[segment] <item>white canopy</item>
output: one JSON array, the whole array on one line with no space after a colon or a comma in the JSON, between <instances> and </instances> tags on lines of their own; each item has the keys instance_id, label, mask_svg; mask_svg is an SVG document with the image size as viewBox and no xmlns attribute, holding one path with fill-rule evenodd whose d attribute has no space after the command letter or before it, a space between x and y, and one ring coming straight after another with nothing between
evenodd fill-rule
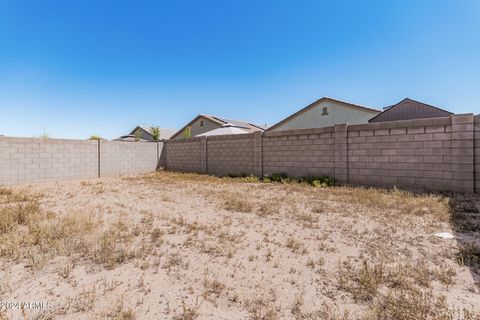
<instances>
[{"instance_id":1,"label":"white canopy","mask_svg":"<svg viewBox=\"0 0 480 320\"><path fill-rule=\"evenodd\" d=\"M223 125L219 128L200 134L196 135L196 137L207 136L227 135L238 134L244 134L251 133L252 131L245 128L239 126L235 126L231 124L227 124Z\"/></svg>"}]
</instances>

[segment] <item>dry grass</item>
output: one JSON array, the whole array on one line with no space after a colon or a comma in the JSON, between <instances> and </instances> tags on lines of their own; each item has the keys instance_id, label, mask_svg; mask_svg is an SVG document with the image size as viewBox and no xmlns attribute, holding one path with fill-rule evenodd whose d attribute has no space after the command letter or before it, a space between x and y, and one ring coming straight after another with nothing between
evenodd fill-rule
<instances>
[{"instance_id":1,"label":"dry grass","mask_svg":"<svg viewBox=\"0 0 480 320\"><path fill-rule=\"evenodd\" d=\"M468 310L456 310L448 307L444 296L436 296L430 291L425 292L417 289L408 289L410 290L390 291L388 294L380 296L369 308L364 318L367 320L375 320L379 319L392 320L440 319L473 319L478 319L478 314Z\"/></svg>"},{"instance_id":2,"label":"dry grass","mask_svg":"<svg viewBox=\"0 0 480 320\"><path fill-rule=\"evenodd\" d=\"M44 318L141 319L145 318L196 319L238 318L247 319L344 319L476 319L480 308L479 289L480 246L479 209L480 197L471 195L443 194L417 194L396 189L389 190L351 187L316 188L300 183L258 183L252 178L219 178L201 175L161 172L142 176L40 185L29 188L0 188L0 301L21 297L55 301L56 308L44 314ZM433 233L450 230L462 239L452 240L437 239ZM191 297L201 297L201 302L191 303Z\"/></svg>"},{"instance_id":3,"label":"dry grass","mask_svg":"<svg viewBox=\"0 0 480 320\"><path fill-rule=\"evenodd\" d=\"M189 305L184 301L182 301L181 307L181 311L177 313L177 312L174 313L173 320L196 320L200 316L199 311L200 306L201 308L201 303L198 302L198 299L195 305Z\"/></svg>"}]
</instances>

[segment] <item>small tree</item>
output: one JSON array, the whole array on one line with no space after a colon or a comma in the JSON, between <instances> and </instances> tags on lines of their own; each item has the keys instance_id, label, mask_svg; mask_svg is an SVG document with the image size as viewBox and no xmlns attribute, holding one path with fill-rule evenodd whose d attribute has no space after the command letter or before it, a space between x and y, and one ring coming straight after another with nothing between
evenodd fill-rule
<instances>
[{"instance_id":1,"label":"small tree","mask_svg":"<svg viewBox=\"0 0 480 320\"><path fill-rule=\"evenodd\" d=\"M46 139L50 138L49 134L45 132L47 131L46 130L44 126L43 128L43 133L44 134L40 135L40 138Z\"/></svg>"},{"instance_id":2,"label":"small tree","mask_svg":"<svg viewBox=\"0 0 480 320\"><path fill-rule=\"evenodd\" d=\"M101 136L97 135L91 135L89 139L90 140L101 140L102 138Z\"/></svg>"},{"instance_id":3,"label":"small tree","mask_svg":"<svg viewBox=\"0 0 480 320\"><path fill-rule=\"evenodd\" d=\"M150 128L150 132L155 141L159 141L160 139L160 128L157 126L153 126Z\"/></svg>"},{"instance_id":4,"label":"small tree","mask_svg":"<svg viewBox=\"0 0 480 320\"><path fill-rule=\"evenodd\" d=\"M139 142L137 141L139 141L141 136L141 132L140 129L137 129L134 134L134 137L135 141Z\"/></svg>"},{"instance_id":5,"label":"small tree","mask_svg":"<svg viewBox=\"0 0 480 320\"><path fill-rule=\"evenodd\" d=\"M187 138L191 138L191 127L189 126L187 126L184 131L183 133L183 137L186 139Z\"/></svg>"}]
</instances>

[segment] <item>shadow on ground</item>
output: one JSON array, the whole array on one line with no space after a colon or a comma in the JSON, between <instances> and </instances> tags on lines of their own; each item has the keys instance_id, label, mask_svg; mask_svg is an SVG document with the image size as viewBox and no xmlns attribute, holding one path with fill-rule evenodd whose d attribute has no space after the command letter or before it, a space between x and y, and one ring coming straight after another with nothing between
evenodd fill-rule
<instances>
[{"instance_id":1,"label":"shadow on ground","mask_svg":"<svg viewBox=\"0 0 480 320\"><path fill-rule=\"evenodd\" d=\"M457 257L459 263L468 267L474 279L477 291L478 293L480 290L480 195L470 194L446 194L450 199L451 217L451 221L459 247L459 251Z\"/></svg>"}]
</instances>

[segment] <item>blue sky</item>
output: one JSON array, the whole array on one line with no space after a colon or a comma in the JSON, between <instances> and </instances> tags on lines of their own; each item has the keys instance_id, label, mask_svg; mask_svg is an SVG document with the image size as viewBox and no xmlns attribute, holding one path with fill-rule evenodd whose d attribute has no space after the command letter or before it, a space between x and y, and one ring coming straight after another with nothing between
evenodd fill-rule
<instances>
[{"instance_id":1,"label":"blue sky","mask_svg":"<svg viewBox=\"0 0 480 320\"><path fill-rule=\"evenodd\" d=\"M460 113L480 113L480 0L375 1L286 1L278 0L126 1L114 0L42 1L0 0L0 134L16 136L39 136L45 127L49 136L61 138L86 138L93 134L114 138L129 131L137 124L156 125L169 128L179 128L200 112L271 125L322 96L328 96L372 107L382 108L409 97Z\"/></svg>"}]
</instances>

